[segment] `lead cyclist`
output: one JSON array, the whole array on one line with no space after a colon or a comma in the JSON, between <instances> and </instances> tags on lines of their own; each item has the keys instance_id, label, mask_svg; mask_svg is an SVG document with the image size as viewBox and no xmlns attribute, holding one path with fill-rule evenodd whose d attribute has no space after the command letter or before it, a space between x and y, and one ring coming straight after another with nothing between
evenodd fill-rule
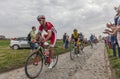
<instances>
[{"instance_id":1,"label":"lead cyclist","mask_svg":"<svg viewBox=\"0 0 120 79\"><path fill-rule=\"evenodd\" d=\"M39 32L41 36L42 34L42 32L43 30L47 32L47 34L43 36L44 38L44 42L48 41L49 39L50 41L50 49L49 49L51 60L50 64L48 68L51 69L53 67L54 63L54 47L56 43L56 38L57 32L55 28L54 27L51 22L46 22L46 19L44 15L39 15L37 18L37 19L40 24L38 31L39 30L38 34Z\"/></svg>"}]
</instances>

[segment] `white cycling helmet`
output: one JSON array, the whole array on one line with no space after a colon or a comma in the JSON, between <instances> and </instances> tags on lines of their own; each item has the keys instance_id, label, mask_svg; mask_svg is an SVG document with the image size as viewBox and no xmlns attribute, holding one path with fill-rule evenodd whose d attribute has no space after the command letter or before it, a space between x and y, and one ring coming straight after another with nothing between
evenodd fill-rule
<instances>
[{"instance_id":1,"label":"white cycling helmet","mask_svg":"<svg viewBox=\"0 0 120 79\"><path fill-rule=\"evenodd\" d=\"M45 19L45 16L43 15L38 15L37 20L41 19Z\"/></svg>"}]
</instances>

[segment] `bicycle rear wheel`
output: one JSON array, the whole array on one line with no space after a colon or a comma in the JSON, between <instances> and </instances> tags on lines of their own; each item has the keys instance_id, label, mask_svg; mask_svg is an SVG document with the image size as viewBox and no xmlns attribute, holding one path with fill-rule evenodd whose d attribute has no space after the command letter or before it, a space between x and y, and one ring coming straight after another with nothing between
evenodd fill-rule
<instances>
[{"instance_id":1,"label":"bicycle rear wheel","mask_svg":"<svg viewBox=\"0 0 120 79\"><path fill-rule=\"evenodd\" d=\"M28 78L33 79L39 76L40 72L42 71L43 65L43 59L41 55L40 56L39 52L34 52L34 53L30 55L27 59L25 63L25 72Z\"/></svg>"},{"instance_id":2,"label":"bicycle rear wheel","mask_svg":"<svg viewBox=\"0 0 120 79\"><path fill-rule=\"evenodd\" d=\"M57 53L54 57L54 62L53 69L55 67L58 61L58 56Z\"/></svg>"},{"instance_id":3,"label":"bicycle rear wheel","mask_svg":"<svg viewBox=\"0 0 120 79\"><path fill-rule=\"evenodd\" d=\"M82 55L83 53L83 51L84 47L82 43L80 46L80 51Z\"/></svg>"}]
</instances>

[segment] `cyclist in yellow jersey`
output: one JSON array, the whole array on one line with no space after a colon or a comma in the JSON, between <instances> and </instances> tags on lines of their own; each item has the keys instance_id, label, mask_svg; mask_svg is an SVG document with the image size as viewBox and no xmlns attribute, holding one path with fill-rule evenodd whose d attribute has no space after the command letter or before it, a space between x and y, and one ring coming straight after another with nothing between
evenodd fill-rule
<instances>
[{"instance_id":1,"label":"cyclist in yellow jersey","mask_svg":"<svg viewBox=\"0 0 120 79\"><path fill-rule=\"evenodd\" d=\"M75 30L74 28L73 33L71 36L71 39L72 43L77 42L78 54L79 57L80 47L80 41L79 34L76 28Z\"/></svg>"}]
</instances>

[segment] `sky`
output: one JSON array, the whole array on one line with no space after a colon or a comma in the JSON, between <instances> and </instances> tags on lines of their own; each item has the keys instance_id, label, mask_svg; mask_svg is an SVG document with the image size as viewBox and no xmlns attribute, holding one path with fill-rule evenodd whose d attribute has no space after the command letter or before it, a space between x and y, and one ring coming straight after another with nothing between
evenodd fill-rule
<instances>
[{"instance_id":1,"label":"sky","mask_svg":"<svg viewBox=\"0 0 120 79\"><path fill-rule=\"evenodd\" d=\"M48 21L52 23L56 29L57 31L57 36L60 40L65 32L69 35L72 33L74 28L78 29L78 32L82 32L86 38L90 38L89 37L91 33L97 35L95 36L103 35L102 31L103 32L106 26L106 23L113 22L114 22L114 15L117 13L114 11L114 7L120 5L120 1L118 0L0 0L0 35L3 35L7 37L7 38L20 37L27 36L30 31L32 26L36 26L37 30L39 26L39 24L36 18L37 18L38 15L45 15L46 17L46 21Z\"/></svg>"}]
</instances>

